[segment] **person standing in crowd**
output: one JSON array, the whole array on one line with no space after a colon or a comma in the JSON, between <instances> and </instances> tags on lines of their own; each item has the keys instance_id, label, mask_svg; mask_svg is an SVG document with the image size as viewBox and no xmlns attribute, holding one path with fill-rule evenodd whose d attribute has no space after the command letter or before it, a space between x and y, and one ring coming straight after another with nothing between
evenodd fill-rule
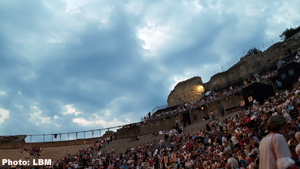
<instances>
[{"instance_id":1,"label":"person standing in crowd","mask_svg":"<svg viewBox=\"0 0 300 169\"><path fill-rule=\"evenodd\" d=\"M231 153L229 154L228 155L227 164L227 168L236 169L240 168L239 167L238 161L233 157Z\"/></svg>"},{"instance_id":2,"label":"person standing in crowd","mask_svg":"<svg viewBox=\"0 0 300 169\"><path fill-rule=\"evenodd\" d=\"M215 119L214 112L212 110L210 113L212 119Z\"/></svg>"},{"instance_id":3,"label":"person standing in crowd","mask_svg":"<svg viewBox=\"0 0 300 169\"><path fill-rule=\"evenodd\" d=\"M290 168L294 167L295 162L291 158L291 154L287 143L284 136L279 132L284 132L287 128L287 119L284 117L280 115L274 115L269 118L267 122L267 129L270 133L265 137L264 137L260 143L259 147L260 153L260 159L259 168L277 169L283 169Z\"/></svg>"},{"instance_id":4,"label":"person standing in crowd","mask_svg":"<svg viewBox=\"0 0 300 169\"><path fill-rule=\"evenodd\" d=\"M222 117L223 119L224 117L224 109L223 105L220 109Z\"/></svg>"}]
</instances>

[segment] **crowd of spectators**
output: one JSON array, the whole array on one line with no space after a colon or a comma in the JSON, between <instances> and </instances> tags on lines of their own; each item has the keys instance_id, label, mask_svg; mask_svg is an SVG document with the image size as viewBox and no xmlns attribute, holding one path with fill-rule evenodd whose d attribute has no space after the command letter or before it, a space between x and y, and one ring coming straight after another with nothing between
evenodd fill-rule
<instances>
[{"instance_id":1,"label":"crowd of spectators","mask_svg":"<svg viewBox=\"0 0 300 169\"><path fill-rule=\"evenodd\" d=\"M255 99L252 105L234 117L212 120L208 121L205 128L194 134L185 133L184 128L180 122L176 121L172 130L166 131L159 133L164 135L164 139L159 139L149 143L129 148L123 153L116 154L114 149L103 151L103 145L92 144L90 148L79 151L76 155L70 155L59 162L55 163L55 166L63 166L73 168L81 166L83 168L121 168L134 169L175 168L173 169L182 168L214 169L224 168L229 169L239 168L250 169L257 168L261 165L265 166L270 164L270 160L265 160L261 161L262 155L274 158L273 152L266 152L260 143L274 134L273 130L270 126L278 123L278 116L280 116L283 124L287 123L286 128L275 135L274 139L275 153L286 160L280 161L276 164L277 159L273 159L275 163L271 165L291 165L299 166L299 158L300 150L297 146L300 140L300 133L296 133L300 130L300 123L299 125L300 116L295 120L292 119L289 113L294 107L299 114L300 106L300 88L298 83L291 89L276 92L275 96L268 98L261 106ZM94 150L98 152L95 156L92 155ZM103 139L102 144L108 144ZM276 143L280 141L280 146Z\"/></svg>"},{"instance_id":2,"label":"crowd of spectators","mask_svg":"<svg viewBox=\"0 0 300 169\"><path fill-rule=\"evenodd\" d=\"M130 142L139 141L140 137L139 136L135 136L131 138L130 141Z\"/></svg>"},{"instance_id":3,"label":"crowd of spectators","mask_svg":"<svg viewBox=\"0 0 300 169\"><path fill-rule=\"evenodd\" d=\"M42 148L38 147L36 147L30 148L29 146L25 147L25 145L22 149L21 153L24 154L25 159L32 158L36 158L40 157L41 151L42 153Z\"/></svg>"},{"instance_id":4,"label":"crowd of spectators","mask_svg":"<svg viewBox=\"0 0 300 169\"><path fill-rule=\"evenodd\" d=\"M209 91L206 95L202 96L205 101L215 101L215 99L225 97L240 92L242 88L246 86L255 82L262 82L266 83L269 78L274 76L278 74L277 70L271 70L258 74L256 74L244 80L242 84L238 85L234 85L224 89L220 90L213 91Z\"/></svg>"},{"instance_id":5,"label":"crowd of spectators","mask_svg":"<svg viewBox=\"0 0 300 169\"><path fill-rule=\"evenodd\" d=\"M282 67L292 61L299 63L300 63L300 49L299 47L297 51L293 53L289 48L287 51L287 53L286 53L284 58L280 59L277 63L277 69L278 69Z\"/></svg>"},{"instance_id":6,"label":"crowd of spectators","mask_svg":"<svg viewBox=\"0 0 300 169\"><path fill-rule=\"evenodd\" d=\"M225 97L223 96L228 96L232 94L236 94L235 93L240 91L244 86L242 85L238 85L236 86L230 86L229 88L221 90L214 91L210 91L205 95L203 97L204 100L207 101L213 101L218 98Z\"/></svg>"},{"instance_id":7,"label":"crowd of spectators","mask_svg":"<svg viewBox=\"0 0 300 169\"><path fill-rule=\"evenodd\" d=\"M59 160L52 162L52 168L83 168L88 166L92 166L93 153L94 151L93 146L89 147L91 148L87 148L80 150L73 155L70 154L70 152L67 152L65 157L60 160Z\"/></svg>"},{"instance_id":8,"label":"crowd of spectators","mask_svg":"<svg viewBox=\"0 0 300 169\"><path fill-rule=\"evenodd\" d=\"M300 83L300 79L292 86L294 88L278 91L271 97L261 104L254 100L251 106L247 107L236 116L218 119L218 118L208 121L203 129L194 134L184 132L184 125L178 121L174 122L174 128L168 131L163 131L159 133L164 135L164 139L158 139L148 143L129 148L123 153L115 153L114 147L110 150L104 150L106 145L112 140L110 138L100 139L88 148L78 151L74 156L67 152L66 157L53 163L53 168L90 168L111 169L115 168L136 169L145 169L168 168L177 169L181 168L194 169L234 169L241 168L245 169L268 168L300 168ZM193 107L195 103L191 102L178 107L177 109L169 112L164 112L163 116ZM290 111L296 111L298 118L294 120L291 118ZM268 72L258 78L268 78L273 74ZM229 87L230 92L240 87ZM149 118L152 117L150 112Z\"/></svg>"}]
</instances>

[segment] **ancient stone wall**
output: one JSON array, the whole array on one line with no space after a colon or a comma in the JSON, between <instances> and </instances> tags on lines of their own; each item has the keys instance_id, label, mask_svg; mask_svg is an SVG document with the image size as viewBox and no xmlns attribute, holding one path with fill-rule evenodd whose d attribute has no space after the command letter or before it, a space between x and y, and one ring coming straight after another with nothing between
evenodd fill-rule
<instances>
[{"instance_id":1,"label":"ancient stone wall","mask_svg":"<svg viewBox=\"0 0 300 169\"><path fill-rule=\"evenodd\" d=\"M291 49L294 53L300 46L300 32L292 37L283 42L279 42L271 46L266 50L262 53L257 55L247 55L241 58L239 62L226 71L221 73L216 74L206 83L204 83L204 88L207 89L213 90L214 87L216 89L225 87L231 84L236 82L250 77L250 74L254 74L262 72L274 66L277 62L279 60L284 57L288 49Z\"/></svg>"},{"instance_id":2,"label":"ancient stone wall","mask_svg":"<svg viewBox=\"0 0 300 169\"><path fill-rule=\"evenodd\" d=\"M67 141L63 141L45 142L27 143L6 143L0 144L0 149L19 149L23 147L23 146L36 147L42 147L40 148L49 147L56 147L65 146L78 145L94 143L96 142L97 138L91 138L87 139L80 139Z\"/></svg>"},{"instance_id":3,"label":"ancient stone wall","mask_svg":"<svg viewBox=\"0 0 300 169\"><path fill-rule=\"evenodd\" d=\"M0 136L0 143L11 143L16 142L25 143L25 141L26 135L17 135L13 136Z\"/></svg>"},{"instance_id":4,"label":"ancient stone wall","mask_svg":"<svg viewBox=\"0 0 300 169\"><path fill-rule=\"evenodd\" d=\"M142 121L139 126L135 126L130 128L126 128L118 129L117 132L117 137L118 139L129 138L131 137L145 135L145 134L158 133L159 131L170 130L175 125L175 121L176 119L180 120L181 119L181 115L177 114L177 115L167 117L154 120L148 121L144 123Z\"/></svg>"},{"instance_id":5,"label":"ancient stone wall","mask_svg":"<svg viewBox=\"0 0 300 169\"><path fill-rule=\"evenodd\" d=\"M184 103L184 102L188 102L200 100L202 96L202 94L199 89L200 84L202 87L203 83L201 77L199 77L197 76L179 83L175 86L174 90L172 90L168 97L167 103L168 101L168 107Z\"/></svg>"},{"instance_id":6,"label":"ancient stone wall","mask_svg":"<svg viewBox=\"0 0 300 169\"><path fill-rule=\"evenodd\" d=\"M220 113L220 107L224 107L225 110L232 107L239 106L239 101L240 103L243 99L242 95L235 96L234 94L227 97L224 97L212 102L207 104L204 104L204 109L199 108L197 109L193 109L190 111L188 110L179 114L171 116L168 118L163 118L155 120L142 123L138 126L133 127L129 128L124 128L117 130L117 138L120 139L129 138L131 137L144 135L154 133L165 130L170 130L175 125L175 121L176 119L181 120L183 114L188 113L190 114L190 119L192 124L196 122L199 122L203 117L207 115L212 111L214 112L216 116L221 114ZM195 122L194 115L196 115L196 120ZM224 112L227 113L229 112Z\"/></svg>"},{"instance_id":7,"label":"ancient stone wall","mask_svg":"<svg viewBox=\"0 0 300 169\"><path fill-rule=\"evenodd\" d=\"M195 121L194 117L196 114L196 121L202 120L207 114L208 116L210 112L213 111L215 116L219 116L221 114L220 110L222 106L224 109L224 110L241 105L239 103L243 100L243 96L241 94L237 96L233 94L233 95L228 96L221 99L215 99L217 100L208 104L204 104L204 109L198 109L194 111L191 112L191 123L194 123ZM225 111L225 115L226 114L230 112ZM237 111L238 109L234 110Z\"/></svg>"},{"instance_id":8,"label":"ancient stone wall","mask_svg":"<svg viewBox=\"0 0 300 169\"><path fill-rule=\"evenodd\" d=\"M216 74L207 82L203 84L204 88L210 90L217 90L222 88L227 87L237 82L242 81L250 77L250 74L260 73L267 70L271 68L276 64L278 60L284 57L288 49L291 49L294 53L300 46L300 32L292 37L282 42L275 43L262 53L257 55L247 55L241 58L240 61L226 71ZM200 77L195 77L185 81L179 82L171 92L168 97L168 107L184 103L185 102L195 101L199 100L200 95L196 94L192 89L193 85L202 84L202 81Z\"/></svg>"}]
</instances>

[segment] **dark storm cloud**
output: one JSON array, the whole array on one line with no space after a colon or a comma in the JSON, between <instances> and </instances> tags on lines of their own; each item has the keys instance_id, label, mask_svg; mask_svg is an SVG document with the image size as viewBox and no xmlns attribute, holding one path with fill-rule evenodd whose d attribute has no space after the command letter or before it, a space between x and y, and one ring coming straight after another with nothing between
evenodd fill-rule
<instances>
[{"instance_id":1,"label":"dark storm cloud","mask_svg":"<svg viewBox=\"0 0 300 169\"><path fill-rule=\"evenodd\" d=\"M61 115L62 110L61 106L68 104L74 104L77 111L85 112L84 117L88 117L93 113L100 109L105 109L107 104L120 95L130 96L132 100L139 97L140 90L144 90L144 86L150 82L144 74L146 63L141 62L138 51L142 49L139 43L143 43L135 35L137 30L131 26L126 14L120 12L112 16L109 29L97 29L97 24L93 23L88 24L81 33L77 34L76 37L80 42L79 44L69 43L65 44L63 49L57 48L45 58L45 62L38 61L39 65L22 65L34 72L34 77L28 81L21 78L24 72L20 73L19 77L10 78L15 82L15 86L11 86L17 96L21 95L16 92L21 91L23 97L33 100L38 103L37 107L41 110L44 117L49 117L52 119L54 115L64 118L68 125L66 130L78 125L74 125L70 116L65 117ZM123 112L113 112L113 116L121 115L131 110L133 106L140 109L145 108L133 103L126 105L122 105L122 103L116 103ZM22 101L28 105L22 108L28 111L33 108L28 106L34 104ZM22 129L16 127L16 130L10 129L10 132L22 132ZM11 116L17 116L15 110L11 109ZM25 129L25 131L34 126L34 124ZM50 124L42 124L48 128ZM16 61L10 60L11 64ZM145 96L150 98L152 96Z\"/></svg>"},{"instance_id":2,"label":"dark storm cloud","mask_svg":"<svg viewBox=\"0 0 300 169\"><path fill-rule=\"evenodd\" d=\"M53 2L31 1L0 1L0 17L3 22L0 23L0 108L4 109L9 111L9 117L1 124L0 133L4 135L17 134L52 133L58 132L77 131L113 126L140 120L139 119L156 106L165 105L170 88L179 79L197 75L208 79L215 68L211 65L218 65L225 62L238 51L259 45L264 41L269 40L270 23L275 23L276 19L274 7L281 7L285 10L286 3L273 4L262 1L254 5L241 2L237 3L233 1L223 2L216 1L201 3L197 1L190 2L186 1L127 1L123 2L111 1L57 1ZM210 70L204 71L210 65ZM280 25L273 24L272 27ZM257 8L261 6L263 10Z\"/></svg>"}]
</instances>

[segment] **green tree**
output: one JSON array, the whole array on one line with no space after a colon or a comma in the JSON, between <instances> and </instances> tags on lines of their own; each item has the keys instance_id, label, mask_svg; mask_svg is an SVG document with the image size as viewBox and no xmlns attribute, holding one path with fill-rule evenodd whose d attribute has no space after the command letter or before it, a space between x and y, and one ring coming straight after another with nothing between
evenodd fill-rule
<instances>
[{"instance_id":1,"label":"green tree","mask_svg":"<svg viewBox=\"0 0 300 169\"><path fill-rule=\"evenodd\" d=\"M288 29L288 27L279 37L282 39L280 40L285 40L289 38L295 34L296 33L296 29L292 28Z\"/></svg>"},{"instance_id":2,"label":"green tree","mask_svg":"<svg viewBox=\"0 0 300 169\"><path fill-rule=\"evenodd\" d=\"M252 48L254 49L250 49L247 53L247 55L254 55L262 53L262 51L256 48Z\"/></svg>"}]
</instances>

